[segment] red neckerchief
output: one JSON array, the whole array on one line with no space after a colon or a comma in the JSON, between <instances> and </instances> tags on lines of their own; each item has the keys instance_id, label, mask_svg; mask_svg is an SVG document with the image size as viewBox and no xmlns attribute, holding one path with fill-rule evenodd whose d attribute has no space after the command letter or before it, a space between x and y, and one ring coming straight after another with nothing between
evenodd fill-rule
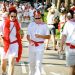
<instances>
[{"instance_id":1,"label":"red neckerchief","mask_svg":"<svg viewBox=\"0 0 75 75\"><path fill-rule=\"evenodd\" d=\"M4 34L4 51L7 53L8 50L10 45L10 37L9 39L10 31L10 19L6 19L5 21ZM20 28L20 26L17 20L17 18L14 22L14 26L16 27L16 35L18 42L19 47L18 50L19 48L18 53L18 58L17 56L16 60L18 63L21 57L22 51L22 49L21 36L19 32Z\"/></svg>"}]
</instances>

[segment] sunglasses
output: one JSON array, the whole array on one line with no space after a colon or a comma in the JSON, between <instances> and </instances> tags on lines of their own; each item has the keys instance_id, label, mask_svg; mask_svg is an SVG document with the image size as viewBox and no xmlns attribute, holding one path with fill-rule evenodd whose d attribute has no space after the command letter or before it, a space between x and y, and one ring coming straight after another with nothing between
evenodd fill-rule
<instances>
[{"instance_id":1,"label":"sunglasses","mask_svg":"<svg viewBox=\"0 0 75 75\"><path fill-rule=\"evenodd\" d=\"M9 16L15 18L17 17L15 16Z\"/></svg>"}]
</instances>

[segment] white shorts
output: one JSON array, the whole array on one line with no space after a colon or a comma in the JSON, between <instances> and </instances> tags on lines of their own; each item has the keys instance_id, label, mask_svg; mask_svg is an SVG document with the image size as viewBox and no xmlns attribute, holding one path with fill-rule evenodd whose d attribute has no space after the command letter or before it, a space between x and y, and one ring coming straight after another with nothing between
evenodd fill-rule
<instances>
[{"instance_id":1,"label":"white shorts","mask_svg":"<svg viewBox=\"0 0 75 75\"><path fill-rule=\"evenodd\" d=\"M71 49L68 47L66 47L66 64L67 66L71 66L75 65L75 49Z\"/></svg>"},{"instance_id":2,"label":"white shorts","mask_svg":"<svg viewBox=\"0 0 75 75\"><path fill-rule=\"evenodd\" d=\"M18 47L19 47L18 43L13 43L15 44L10 44L9 48L7 53L5 53L3 49L1 52L1 58L3 59L7 59L11 56L14 57L18 57Z\"/></svg>"}]
</instances>

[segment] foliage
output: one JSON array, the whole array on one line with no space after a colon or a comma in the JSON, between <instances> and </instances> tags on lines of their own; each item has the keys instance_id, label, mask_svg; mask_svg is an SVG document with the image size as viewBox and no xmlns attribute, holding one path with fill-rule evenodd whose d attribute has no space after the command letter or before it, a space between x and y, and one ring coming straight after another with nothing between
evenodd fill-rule
<instances>
[{"instance_id":1,"label":"foliage","mask_svg":"<svg viewBox=\"0 0 75 75\"><path fill-rule=\"evenodd\" d=\"M47 23L47 16L48 12L45 11L44 16L44 22Z\"/></svg>"}]
</instances>

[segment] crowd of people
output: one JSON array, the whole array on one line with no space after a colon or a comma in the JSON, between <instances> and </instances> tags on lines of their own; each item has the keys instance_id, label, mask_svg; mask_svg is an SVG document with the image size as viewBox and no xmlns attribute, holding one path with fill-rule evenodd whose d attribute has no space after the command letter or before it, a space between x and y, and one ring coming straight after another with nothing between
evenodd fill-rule
<instances>
[{"instance_id":1,"label":"crowd of people","mask_svg":"<svg viewBox=\"0 0 75 75\"><path fill-rule=\"evenodd\" d=\"M7 2L1 2L0 5L1 9L0 7L0 41L3 45L3 52L1 54L1 61L2 75L13 75L14 73L14 63L16 58L16 62L19 62L21 58L22 52L22 39L24 35L24 33L21 27L23 21L24 22L28 25L28 31L27 36L26 36L29 43L29 47L28 45L29 51L29 75L41 75L42 60L43 58L44 50L50 50L49 43L52 39L52 50L58 51L58 53L62 53L65 52L67 65L71 67L71 71L72 70L70 75L75 75L75 44L74 40L75 41L74 37L75 37L74 33L75 28L74 23L75 25L75 5L71 6L67 11L65 8L64 3L61 3L60 11L57 10L54 4L49 7L46 10L46 6L42 3L38 3L30 4L30 2L26 2L22 3L16 2L12 3L14 2L9 3ZM60 48L57 47L56 34L57 36L56 31L57 28L60 34ZM45 10L49 11L46 13L48 13L46 17L47 17L47 21L45 24L44 16L44 12ZM7 66L7 58L8 60L9 65L8 69L8 72L6 72ZM45 39L47 39L46 43L45 44ZM65 49L64 47L65 45Z\"/></svg>"}]
</instances>

